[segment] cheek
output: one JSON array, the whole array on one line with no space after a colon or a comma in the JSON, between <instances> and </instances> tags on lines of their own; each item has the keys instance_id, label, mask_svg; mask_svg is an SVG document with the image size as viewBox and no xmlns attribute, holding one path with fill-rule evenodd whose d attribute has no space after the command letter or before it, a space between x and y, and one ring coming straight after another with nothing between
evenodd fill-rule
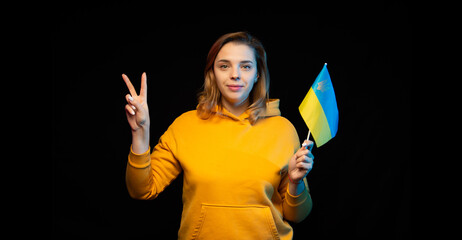
<instances>
[{"instance_id":1,"label":"cheek","mask_svg":"<svg viewBox=\"0 0 462 240\"><path fill-rule=\"evenodd\" d=\"M220 85L223 84L226 79L226 77L223 73L223 72L218 71L214 71L215 80L219 86Z\"/></svg>"},{"instance_id":2,"label":"cheek","mask_svg":"<svg viewBox=\"0 0 462 240\"><path fill-rule=\"evenodd\" d=\"M255 83L256 77L257 76L256 72L252 72L252 73L245 74L247 75L243 77L245 77L245 81L249 88L252 88Z\"/></svg>"},{"instance_id":3,"label":"cheek","mask_svg":"<svg viewBox=\"0 0 462 240\"><path fill-rule=\"evenodd\" d=\"M254 86L254 85L253 81L252 83L248 83L247 94L246 95L248 96L252 90Z\"/></svg>"},{"instance_id":4,"label":"cheek","mask_svg":"<svg viewBox=\"0 0 462 240\"><path fill-rule=\"evenodd\" d=\"M223 92L225 92L226 91L225 86L225 77L224 79L223 74L214 74L215 82L217 86L219 91L223 94Z\"/></svg>"}]
</instances>

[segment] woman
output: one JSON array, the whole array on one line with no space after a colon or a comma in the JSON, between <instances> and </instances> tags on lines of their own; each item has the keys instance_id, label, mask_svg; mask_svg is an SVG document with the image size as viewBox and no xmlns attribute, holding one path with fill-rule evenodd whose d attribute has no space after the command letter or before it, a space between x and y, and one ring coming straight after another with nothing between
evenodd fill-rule
<instances>
[{"instance_id":1,"label":"woman","mask_svg":"<svg viewBox=\"0 0 462 240\"><path fill-rule=\"evenodd\" d=\"M137 199L155 199L183 170L184 174L183 193L183 210L180 228L178 234L179 239L293 239L293 230L287 221L300 222L310 213L312 203L305 177L312 168L314 157L308 149L314 144L310 141L305 141L302 148L299 147L298 136L292 124L286 119L280 116L279 101L268 99L269 77L266 60L266 53L261 43L249 34L244 32L225 34L214 43L207 57L204 88L199 97L199 103L196 110L184 113L174 121L163 135L151 153L149 142L149 132L150 122L147 101L147 76L143 73L139 96L127 76L123 74L123 78L130 92L127 96L126 115L132 131L132 144L128 159L126 174L126 183L130 196Z\"/></svg>"}]
</instances>

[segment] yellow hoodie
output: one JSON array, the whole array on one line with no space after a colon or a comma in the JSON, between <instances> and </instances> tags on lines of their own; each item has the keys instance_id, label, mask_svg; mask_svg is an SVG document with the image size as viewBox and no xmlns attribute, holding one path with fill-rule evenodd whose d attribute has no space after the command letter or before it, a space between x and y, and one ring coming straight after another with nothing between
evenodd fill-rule
<instances>
[{"instance_id":1,"label":"yellow hoodie","mask_svg":"<svg viewBox=\"0 0 462 240\"><path fill-rule=\"evenodd\" d=\"M297 196L292 196L288 190L288 177L287 173L289 160L299 148L299 138L291 122L280 116L279 99L268 102L266 114L253 125L248 122L249 113L245 112L238 118L225 109L221 109L210 119L204 120L198 117L196 110L187 112L176 119L162 136L150 155L150 150L140 155L130 152L126 172L126 183L130 196L137 199L155 199L180 173L184 170L183 195L183 210L180 228L178 234L179 239L293 239L293 230L287 221L300 222L310 213L312 203L305 178L305 191Z\"/></svg>"}]
</instances>

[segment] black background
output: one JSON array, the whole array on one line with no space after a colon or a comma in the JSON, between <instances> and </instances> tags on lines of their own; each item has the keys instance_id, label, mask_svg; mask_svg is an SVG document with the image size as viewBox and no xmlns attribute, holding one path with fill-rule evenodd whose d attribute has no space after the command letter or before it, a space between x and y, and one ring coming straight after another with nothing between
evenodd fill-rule
<instances>
[{"instance_id":1,"label":"black background","mask_svg":"<svg viewBox=\"0 0 462 240\"><path fill-rule=\"evenodd\" d=\"M375 239L402 239L410 237L411 145L410 127L411 121L410 87L412 82L411 27L408 5L393 1L372 1L362 2L339 1L314 3L260 5L243 2L227 2L216 5L203 5L199 3L159 2L147 5L125 4L89 5L67 4L54 8L52 32L51 36L53 89L53 235L60 238L75 236L83 238L110 237L121 237L161 239L176 239L182 210L181 194L182 180L181 176L154 201L138 201L130 198L125 187L125 169L132 136L124 113L125 95L128 91L121 77L122 72L127 74L139 91L141 73L145 71L148 77L148 100L151 117L151 146L155 145L158 139L177 116L197 106L197 95L203 83L203 71L208 50L216 39L225 33L246 30L261 40L267 51L271 80L270 97L281 99L281 112L296 127L301 141L306 137L308 130L298 111L298 107L325 62L332 78L339 110L339 129L336 137L320 148L314 148L315 164L308 178L314 205L313 211L302 223L294 224L296 239L330 239L344 237Z\"/></svg>"}]
</instances>

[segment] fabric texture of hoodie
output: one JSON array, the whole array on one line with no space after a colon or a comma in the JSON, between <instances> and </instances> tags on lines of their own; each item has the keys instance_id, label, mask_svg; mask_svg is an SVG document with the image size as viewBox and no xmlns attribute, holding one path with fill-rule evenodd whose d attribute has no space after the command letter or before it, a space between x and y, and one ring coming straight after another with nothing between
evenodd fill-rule
<instances>
[{"instance_id":1,"label":"fabric texture of hoodie","mask_svg":"<svg viewBox=\"0 0 462 240\"><path fill-rule=\"evenodd\" d=\"M306 179L304 179L305 189L299 196L292 196L288 190L288 162L300 146L297 132L291 123L280 115L279 100L271 100L267 105L266 113L252 126L248 120L249 115L247 111L240 116L235 116L225 109L216 109L216 114L206 120L199 118L196 110L184 113L174 121L162 136L152 152L149 150L143 154L135 154L130 150L126 172L126 182L130 196L136 199L154 199L183 171L183 209L178 239L293 239L293 230L287 221L300 222L311 212L312 203Z\"/></svg>"}]
</instances>

